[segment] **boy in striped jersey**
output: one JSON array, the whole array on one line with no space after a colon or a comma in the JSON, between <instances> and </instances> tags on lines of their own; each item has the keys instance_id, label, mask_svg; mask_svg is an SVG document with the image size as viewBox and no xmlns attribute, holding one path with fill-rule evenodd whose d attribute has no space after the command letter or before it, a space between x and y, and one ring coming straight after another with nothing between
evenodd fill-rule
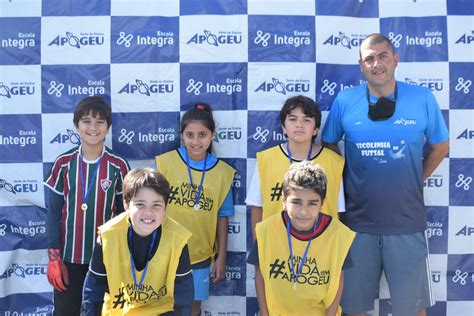
<instances>
[{"instance_id":1,"label":"boy in striped jersey","mask_svg":"<svg viewBox=\"0 0 474 316\"><path fill-rule=\"evenodd\" d=\"M118 213L123 211L122 190L123 179L130 168L127 161L113 152L103 144L112 122L111 108L101 97L95 96L85 98L79 102L74 113L73 121L81 140L81 145L62 154L56 159L45 184L50 190L50 200L47 217L49 260L47 275L49 281L54 288L54 315L79 315L82 298L82 288L97 235L97 228Z\"/></svg>"}]
</instances>

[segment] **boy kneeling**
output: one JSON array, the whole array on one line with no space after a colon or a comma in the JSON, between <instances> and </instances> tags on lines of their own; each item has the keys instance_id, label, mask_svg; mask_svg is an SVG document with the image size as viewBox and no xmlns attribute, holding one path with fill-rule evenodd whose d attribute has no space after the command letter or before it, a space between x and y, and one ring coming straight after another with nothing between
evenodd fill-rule
<instances>
[{"instance_id":1,"label":"boy kneeling","mask_svg":"<svg viewBox=\"0 0 474 316\"><path fill-rule=\"evenodd\" d=\"M125 212L107 222L99 228L99 236L84 286L84 306L88 315L111 315L129 314L134 315L189 315L194 296L194 290L187 242L192 234L172 219L165 216L165 212L170 190L169 184L165 177L152 169L132 169L124 179L123 194Z\"/></svg>"},{"instance_id":2,"label":"boy kneeling","mask_svg":"<svg viewBox=\"0 0 474 316\"><path fill-rule=\"evenodd\" d=\"M283 211L268 218L256 225L256 241L249 255L248 261L256 266L255 278L257 294L261 315L340 315L339 301L342 293L343 283L342 269L355 233L350 230L337 219L320 212L326 195L327 179L321 167L308 161L293 163L284 176L283 187Z\"/></svg>"}]
</instances>

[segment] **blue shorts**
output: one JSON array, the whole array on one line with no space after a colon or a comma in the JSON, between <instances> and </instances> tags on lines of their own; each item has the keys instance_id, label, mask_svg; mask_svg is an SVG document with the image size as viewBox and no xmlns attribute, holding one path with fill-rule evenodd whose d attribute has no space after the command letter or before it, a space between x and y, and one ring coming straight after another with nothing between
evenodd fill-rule
<instances>
[{"instance_id":1,"label":"blue shorts","mask_svg":"<svg viewBox=\"0 0 474 316\"><path fill-rule=\"evenodd\" d=\"M191 270L193 271L194 287L195 293L194 300L197 301L203 301L208 300L209 296L210 280L210 267L206 267L206 268L195 269Z\"/></svg>"},{"instance_id":2,"label":"blue shorts","mask_svg":"<svg viewBox=\"0 0 474 316\"><path fill-rule=\"evenodd\" d=\"M385 274L389 288L392 305L392 316L399 316L415 315L422 308L434 305L434 300L432 296L427 242L424 232L405 235L375 235L363 233L357 233L350 250L353 267L344 270L344 285L341 305L344 313L352 314L370 311L374 309L374 300L378 298L380 281L382 270Z\"/></svg>"}]
</instances>

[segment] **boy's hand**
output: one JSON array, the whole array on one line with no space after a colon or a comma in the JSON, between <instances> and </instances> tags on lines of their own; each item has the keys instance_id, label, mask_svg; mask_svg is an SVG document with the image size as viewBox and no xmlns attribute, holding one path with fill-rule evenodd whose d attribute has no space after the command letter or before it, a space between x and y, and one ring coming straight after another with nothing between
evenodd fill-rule
<instances>
[{"instance_id":1,"label":"boy's hand","mask_svg":"<svg viewBox=\"0 0 474 316\"><path fill-rule=\"evenodd\" d=\"M218 256L213 267L211 274L211 280L214 284L215 283L223 279L226 269L226 261L224 256Z\"/></svg>"},{"instance_id":2,"label":"boy's hand","mask_svg":"<svg viewBox=\"0 0 474 316\"><path fill-rule=\"evenodd\" d=\"M49 260L47 272L47 278L49 282L57 291L62 292L67 290L67 286L69 283L69 279L67 269L64 263L61 258L59 249L48 249Z\"/></svg>"}]
</instances>

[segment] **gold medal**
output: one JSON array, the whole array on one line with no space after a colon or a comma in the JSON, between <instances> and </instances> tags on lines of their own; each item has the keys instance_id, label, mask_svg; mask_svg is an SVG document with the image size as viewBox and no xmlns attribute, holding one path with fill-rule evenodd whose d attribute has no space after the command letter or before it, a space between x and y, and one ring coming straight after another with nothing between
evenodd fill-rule
<instances>
[{"instance_id":1,"label":"gold medal","mask_svg":"<svg viewBox=\"0 0 474 316\"><path fill-rule=\"evenodd\" d=\"M85 188L85 184L83 172L82 168L83 162L82 156L80 154L79 157L79 171L81 178L81 187L82 199L83 203L81 205L81 209L85 212L88 208L87 202L89 194L95 182L96 177L98 173L99 168L101 159L102 159L102 155L99 159L96 164L96 165L92 179L90 182L86 192Z\"/></svg>"},{"instance_id":2,"label":"gold medal","mask_svg":"<svg viewBox=\"0 0 474 316\"><path fill-rule=\"evenodd\" d=\"M197 202L194 206L194 210L198 211L200 208L200 206Z\"/></svg>"}]
</instances>

